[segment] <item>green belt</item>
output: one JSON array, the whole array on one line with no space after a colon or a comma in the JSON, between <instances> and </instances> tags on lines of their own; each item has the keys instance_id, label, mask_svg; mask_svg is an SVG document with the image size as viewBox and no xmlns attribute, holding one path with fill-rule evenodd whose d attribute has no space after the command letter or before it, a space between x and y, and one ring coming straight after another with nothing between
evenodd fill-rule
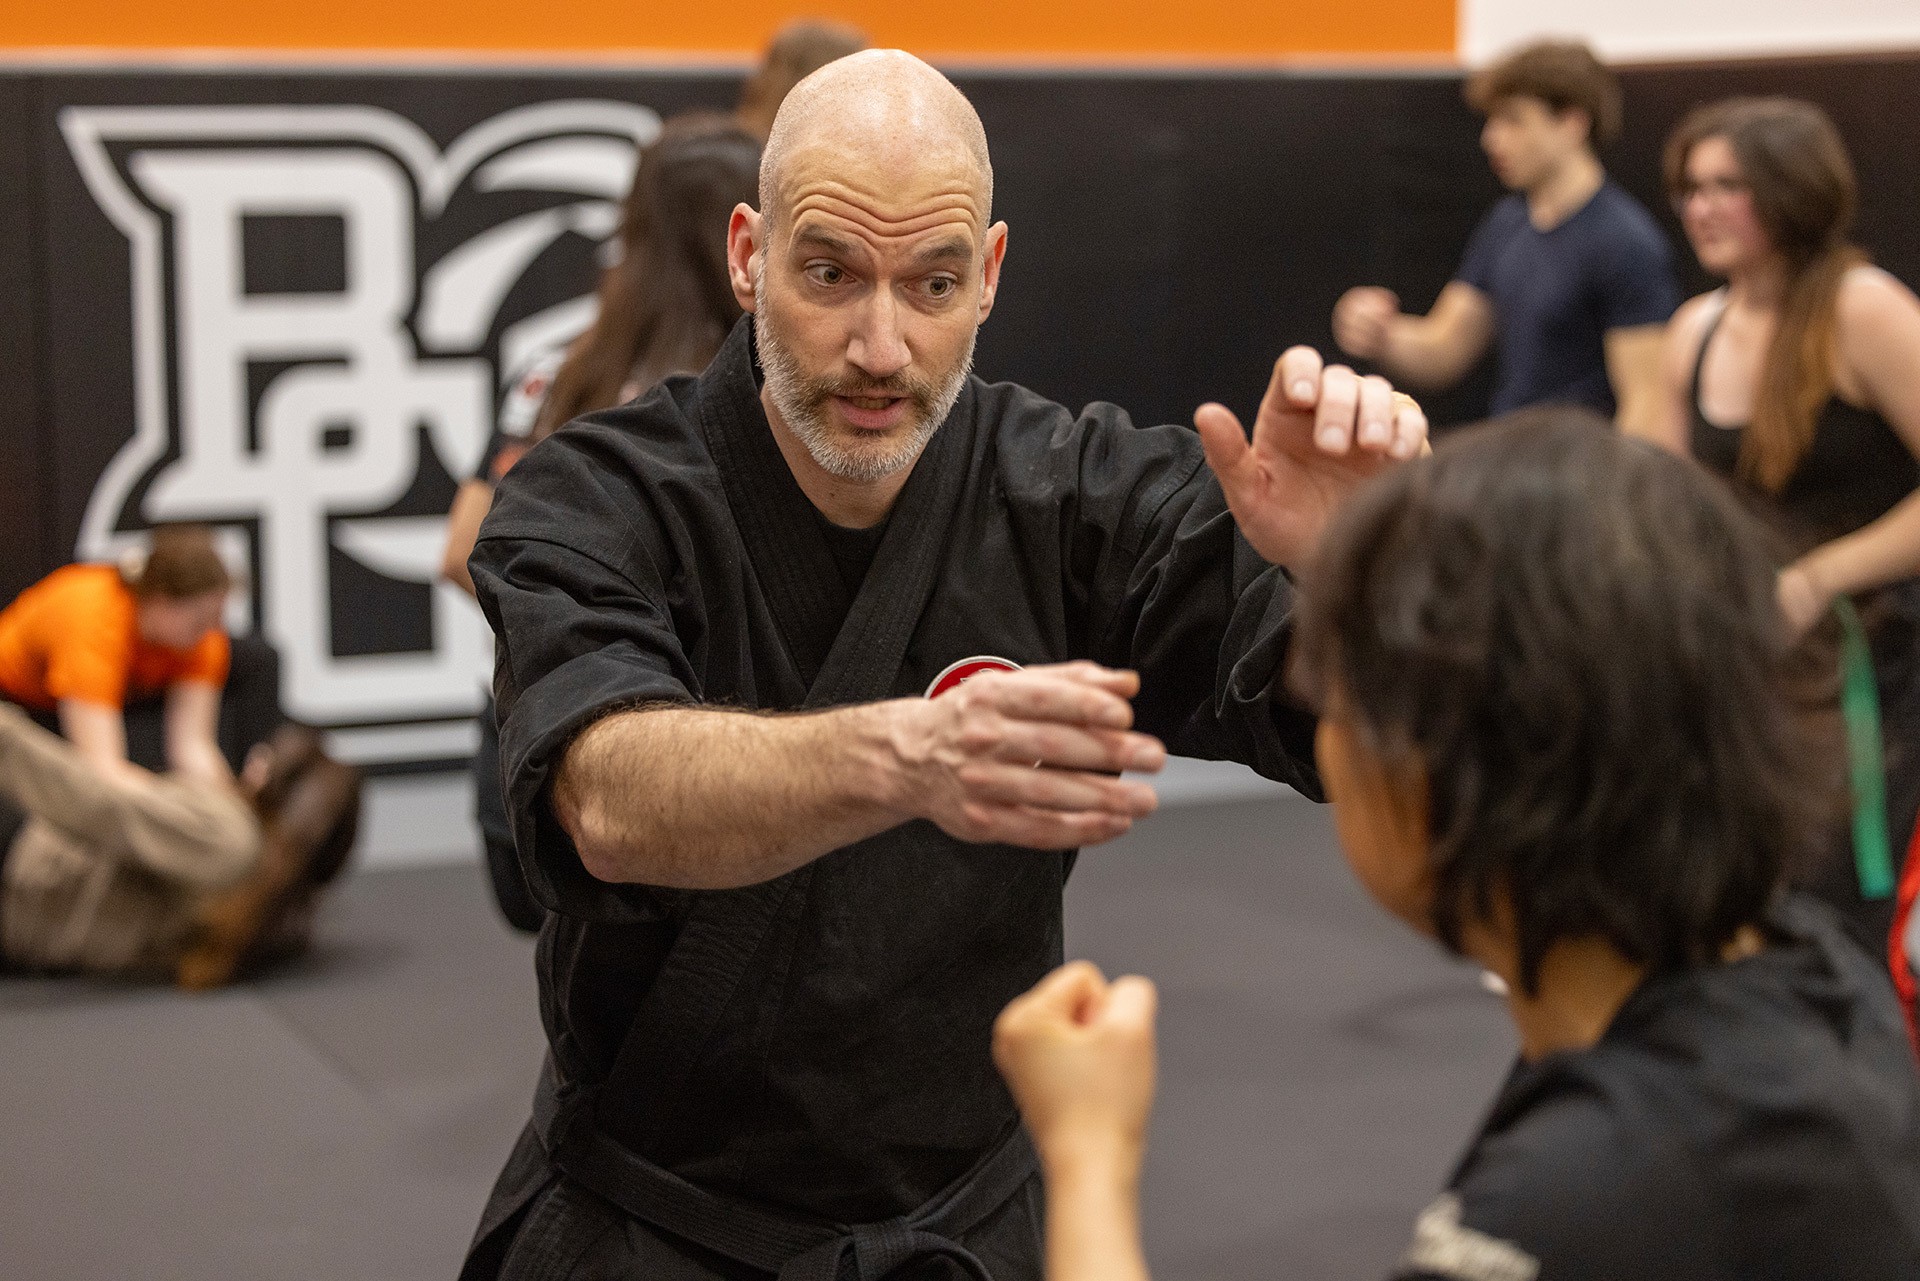
<instances>
[{"instance_id":1,"label":"green belt","mask_svg":"<svg viewBox=\"0 0 1920 1281\"><path fill-rule=\"evenodd\" d=\"M1879 701L1872 657L1863 628L1852 603L1842 597L1834 606L1842 626L1841 666L1843 682L1841 705L1847 733L1850 781L1853 798L1852 834L1857 877L1863 899L1878 900L1892 896L1895 882L1886 817L1885 783Z\"/></svg>"}]
</instances>

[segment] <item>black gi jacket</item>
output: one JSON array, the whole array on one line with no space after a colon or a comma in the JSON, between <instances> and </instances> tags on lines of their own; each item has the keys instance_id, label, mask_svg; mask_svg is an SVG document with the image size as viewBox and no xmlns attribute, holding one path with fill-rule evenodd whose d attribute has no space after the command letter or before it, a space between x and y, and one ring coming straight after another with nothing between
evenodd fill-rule
<instances>
[{"instance_id":1,"label":"black gi jacket","mask_svg":"<svg viewBox=\"0 0 1920 1281\"><path fill-rule=\"evenodd\" d=\"M518 847L534 894L555 912L538 948L544 1018L560 1092L589 1091L592 1124L630 1150L710 1191L804 1214L860 1223L910 1212L967 1169L1009 1128L1015 1110L988 1057L989 1031L998 1010L1061 960L1061 890L1071 860L1056 854L962 843L919 821L832 854L767 886L711 894L605 884L588 875L542 795L559 755L582 728L613 710L659 701L787 710L920 694L949 663L986 654L1029 665L1084 657L1141 671L1136 723L1180 754L1239 761L1314 794L1310 718L1278 697L1292 587L1241 539L1193 432L1180 427L1136 428L1116 407L1096 403L1078 416L1017 386L972 380L908 478L858 597L850 598L816 516L780 454L762 410L750 322L744 319L703 376L670 379L640 401L575 422L530 452L502 483L470 562L479 598L499 640L496 679L503 766Z\"/></svg>"},{"instance_id":2,"label":"black gi jacket","mask_svg":"<svg viewBox=\"0 0 1920 1281\"><path fill-rule=\"evenodd\" d=\"M1686 1278L1690 1281L1797 1281L1813 1277L1868 1281L1920 1279L1920 1085L1908 1036L1882 967L1850 942L1831 908L1806 896L1792 896L1772 914L1768 949L1745 960L1652 977L1628 999L1596 1046L1517 1066L1443 1197L1423 1216L1398 1277L1405 1281L1477 1281L1538 1276L1541 1281L1621 1281L1626 1278Z\"/></svg>"}]
</instances>

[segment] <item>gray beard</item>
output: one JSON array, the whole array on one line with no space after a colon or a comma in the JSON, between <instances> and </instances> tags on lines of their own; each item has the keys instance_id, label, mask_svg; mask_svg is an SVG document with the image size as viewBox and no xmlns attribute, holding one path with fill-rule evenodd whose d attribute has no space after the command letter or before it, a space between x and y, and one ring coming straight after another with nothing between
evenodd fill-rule
<instances>
[{"instance_id":1,"label":"gray beard","mask_svg":"<svg viewBox=\"0 0 1920 1281\"><path fill-rule=\"evenodd\" d=\"M836 436L829 412L830 398L841 390L833 381L810 378L773 331L762 274L756 280L757 309L752 319L767 393L787 426L819 467L834 477L853 482L874 482L911 467L954 407L971 371L977 330L969 335L967 349L957 367L935 387L916 383L904 389L917 416L905 438L877 448L855 448Z\"/></svg>"}]
</instances>

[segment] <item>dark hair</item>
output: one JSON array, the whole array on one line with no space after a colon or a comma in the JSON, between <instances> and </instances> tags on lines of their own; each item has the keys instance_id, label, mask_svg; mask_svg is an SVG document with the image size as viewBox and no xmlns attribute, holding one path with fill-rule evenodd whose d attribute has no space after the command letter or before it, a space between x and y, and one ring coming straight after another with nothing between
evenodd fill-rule
<instances>
[{"instance_id":1,"label":"dark hair","mask_svg":"<svg viewBox=\"0 0 1920 1281\"><path fill-rule=\"evenodd\" d=\"M769 44L759 68L745 81L735 114L742 126L764 141L769 133L780 104L795 85L819 68L867 47L867 37L857 28L843 23L816 19L798 19L784 26Z\"/></svg>"},{"instance_id":2,"label":"dark hair","mask_svg":"<svg viewBox=\"0 0 1920 1281\"><path fill-rule=\"evenodd\" d=\"M1527 96L1541 101L1558 114L1575 108L1584 112L1590 123L1589 139L1596 145L1613 141L1621 132L1622 94L1618 80L1583 42L1543 41L1516 50L1470 76L1465 85L1465 98L1475 110L1490 114L1501 101Z\"/></svg>"},{"instance_id":3,"label":"dark hair","mask_svg":"<svg viewBox=\"0 0 1920 1281\"><path fill-rule=\"evenodd\" d=\"M1826 114L1810 103L1777 97L1726 99L1694 110L1671 133L1664 151L1664 175L1670 195L1682 201L1691 189L1685 168L1696 146L1712 137L1726 139L1751 192L1755 214L1773 247L1785 258L1789 276L1775 331L1763 362L1751 423L1743 434L1739 463L1741 476L1770 492L1779 493L1812 443L1817 417L1834 390L1832 370L1839 284L1849 269L1867 259L1847 238L1857 204L1857 182L1843 142Z\"/></svg>"},{"instance_id":4,"label":"dark hair","mask_svg":"<svg viewBox=\"0 0 1920 1281\"><path fill-rule=\"evenodd\" d=\"M691 113L669 121L656 141L642 153L620 226L621 259L602 274L595 322L570 350L541 408L532 436L536 442L577 416L616 404L629 380L646 388L671 373L704 369L742 312L729 287L726 259L727 224L734 205L756 201L760 144L728 116L715 113Z\"/></svg>"},{"instance_id":5,"label":"dark hair","mask_svg":"<svg viewBox=\"0 0 1920 1281\"><path fill-rule=\"evenodd\" d=\"M1336 691L1342 716L1384 761L1416 763L1427 778L1436 934L1458 951L1465 922L1492 920L1497 895L1510 898L1524 986L1533 991L1542 958L1558 939L1598 936L1654 972L1711 962L1739 927L1757 921L1785 878L1820 847L1837 812L1841 756L1833 738L1831 667L1814 644L1795 645L1777 606L1772 543L1727 489L1690 461L1621 435L1585 409L1527 410L1450 438L1432 454L1372 482L1335 519L1303 588L1293 679L1312 698Z\"/></svg>"},{"instance_id":6,"label":"dark hair","mask_svg":"<svg viewBox=\"0 0 1920 1281\"><path fill-rule=\"evenodd\" d=\"M173 600L184 600L215 592L227 592L234 580L217 551L211 528L201 523L171 523L153 527L149 551L122 567L122 578L139 598L160 597Z\"/></svg>"}]
</instances>

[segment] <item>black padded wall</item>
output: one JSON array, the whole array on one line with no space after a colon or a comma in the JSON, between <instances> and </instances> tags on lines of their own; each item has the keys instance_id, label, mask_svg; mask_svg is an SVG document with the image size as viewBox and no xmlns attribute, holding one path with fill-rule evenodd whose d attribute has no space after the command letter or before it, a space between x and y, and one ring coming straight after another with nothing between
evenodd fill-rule
<instances>
[{"instance_id":1,"label":"black padded wall","mask_svg":"<svg viewBox=\"0 0 1920 1281\"><path fill-rule=\"evenodd\" d=\"M200 375L200 395L242 396L243 440L181 492L209 418L183 398L183 337L207 301L194 298L179 257L189 240L166 185L188 182L215 204L223 178L181 170L183 155L257 166L263 158L357 156L388 174L389 222L351 230L319 201L237 220L222 249L246 298L311 298L363 289L347 262L369 228L405 261L403 363L458 381L467 442L494 399L517 325L592 288L597 234L578 188L550 175L579 162L566 148L607 142L570 102L602 116L729 105L738 80L711 72L47 70L0 70L0 494L0 600L73 555L165 508L207 512L250 548L255 621L276 619L283 648L310 650L289 665L290 703L326 725L380 727L385 688L411 707L393 719L450 726L472 712L466 695L437 702L403 673L448 651L450 628L469 626L437 600L423 559L428 519L445 509L468 450L422 418L377 428L406 439L410 470L357 493L321 492L328 468L367 450L374 420L307 421L314 466L261 479L246 471L283 393L353 366L352 356L270 351ZM1478 126L1452 73L974 73L958 77L984 117L996 160L996 211L1012 228L1001 302L981 336L976 366L985 377L1020 381L1069 404L1111 399L1144 420L1183 421L1206 398L1251 412L1276 354L1293 341L1330 347L1330 307L1350 284L1384 283L1423 309L1451 275L1470 230L1498 192L1477 147ZM1920 54L1627 68L1627 135L1608 157L1618 177L1665 220L1691 287L1704 287L1659 191L1659 144L1685 109L1728 92L1796 93L1826 105L1849 140L1861 169L1860 240L1895 274L1920 282L1920 170L1907 135L1920 110ZM472 283L510 229L546 217L564 222L461 326L460 291L442 287L436 328L428 295L456 278ZM1438 424L1468 421L1483 411L1486 370L1428 404ZM304 570L290 576L264 530L291 510L305 513ZM137 386L148 386L145 453L114 475L108 464L135 436ZM214 126L182 122L180 110L227 109ZM332 693L300 696L300 681L336 681ZM141 340L134 315L144 287L149 321Z\"/></svg>"}]
</instances>

